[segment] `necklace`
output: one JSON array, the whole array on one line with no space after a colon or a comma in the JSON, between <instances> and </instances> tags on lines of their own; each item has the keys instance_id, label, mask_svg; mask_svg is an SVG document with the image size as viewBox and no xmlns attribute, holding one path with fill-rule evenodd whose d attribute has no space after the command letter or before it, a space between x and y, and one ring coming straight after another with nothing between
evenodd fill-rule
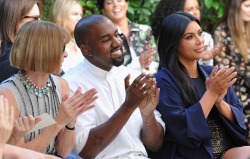
<instances>
[{"instance_id":1,"label":"necklace","mask_svg":"<svg viewBox=\"0 0 250 159\"><path fill-rule=\"evenodd\" d=\"M32 80L26 75L25 76L23 71L19 71L20 76L21 74L20 79L20 81L24 84L26 88L29 93L34 94L39 97L44 97L42 96L47 95L49 90L52 86L52 85L49 79L47 80L46 85L47 86L40 87L36 86Z\"/></svg>"}]
</instances>

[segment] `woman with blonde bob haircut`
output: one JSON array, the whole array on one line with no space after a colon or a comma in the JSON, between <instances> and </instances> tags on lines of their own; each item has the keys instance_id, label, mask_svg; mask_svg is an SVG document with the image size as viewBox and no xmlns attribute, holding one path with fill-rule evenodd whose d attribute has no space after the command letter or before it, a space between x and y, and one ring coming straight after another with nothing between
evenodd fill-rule
<instances>
[{"instance_id":1,"label":"woman with blonde bob haircut","mask_svg":"<svg viewBox=\"0 0 250 159\"><path fill-rule=\"evenodd\" d=\"M91 89L83 94L80 87L76 91L72 97L68 97L69 91L68 83L64 79L51 74L61 72L60 66L66 56L65 45L69 40L67 33L60 27L50 22L40 21L32 21L23 25L17 35L10 53L11 61L12 65L20 69L18 73L4 81L0 86L0 95L4 95L9 100L15 111L15 119L27 115L31 115L35 117L45 113L51 116L56 122L55 124L27 133L18 144L19 146L48 154L65 157L71 152L75 142L75 125L78 115L93 107L92 103L97 98L95 89Z\"/></svg>"},{"instance_id":2,"label":"woman with blonde bob haircut","mask_svg":"<svg viewBox=\"0 0 250 159\"><path fill-rule=\"evenodd\" d=\"M24 26L28 30L19 33L19 38L25 38L26 40L24 41L20 39L15 42L11 51L10 61L13 66L21 69L25 69L38 72L55 73L60 73L62 58L62 54L65 54L64 49L66 43L70 40L69 36L66 31L60 28L56 25L51 25L51 23L42 23L41 27L35 26L40 23L34 23L30 26ZM39 33L39 38L37 37L37 33ZM19 49L23 47L25 49Z\"/></svg>"},{"instance_id":3,"label":"woman with blonde bob haircut","mask_svg":"<svg viewBox=\"0 0 250 159\"><path fill-rule=\"evenodd\" d=\"M84 57L83 56L80 50L77 46L74 37L74 29L78 21L82 18L83 12L83 8L79 1L77 0L55 0L51 8L50 13L50 20L65 29L70 35L70 40L66 45L66 50L68 54L68 56L64 61L62 64L62 69L65 73L66 72L73 67L82 61Z\"/></svg>"}]
</instances>

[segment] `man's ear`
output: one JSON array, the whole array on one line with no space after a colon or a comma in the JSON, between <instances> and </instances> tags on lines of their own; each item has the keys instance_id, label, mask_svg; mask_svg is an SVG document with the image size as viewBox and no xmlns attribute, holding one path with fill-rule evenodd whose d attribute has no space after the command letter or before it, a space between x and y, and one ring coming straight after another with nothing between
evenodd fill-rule
<instances>
[{"instance_id":1,"label":"man's ear","mask_svg":"<svg viewBox=\"0 0 250 159\"><path fill-rule=\"evenodd\" d=\"M92 56L91 50L88 45L85 44L81 44L80 48L82 52L83 55L86 56Z\"/></svg>"}]
</instances>

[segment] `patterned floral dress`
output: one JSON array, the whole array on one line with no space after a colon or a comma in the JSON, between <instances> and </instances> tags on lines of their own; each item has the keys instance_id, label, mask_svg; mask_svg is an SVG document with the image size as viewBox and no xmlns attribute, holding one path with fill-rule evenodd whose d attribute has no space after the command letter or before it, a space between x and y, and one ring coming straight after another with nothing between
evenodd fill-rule
<instances>
[{"instance_id":1,"label":"patterned floral dress","mask_svg":"<svg viewBox=\"0 0 250 159\"><path fill-rule=\"evenodd\" d=\"M133 49L135 52L136 56L140 56L141 53L147 50L152 49L156 51L157 51L157 48L154 37L152 34L152 30L150 26L146 25L133 23L130 21L128 21L130 30L130 42L129 44L125 37L124 39L123 37L123 47L124 57L124 61L123 65L127 66L127 65L131 63L132 59L130 48L134 48ZM155 55L154 53L154 60L152 61L159 62L159 57L157 52Z\"/></svg>"},{"instance_id":2,"label":"patterned floral dress","mask_svg":"<svg viewBox=\"0 0 250 159\"><path fill-rule=\"evenodd\" d=\"M217 27L214 33L215 46L219 44L221 48L221 52L215 57L215 64L216 64L220 67L228 65L231 67L233 66L236 68L237 74L237 80L235 84L234 85L235 92L244 107L244 112L246 116L245 121L246 125L250 124L250 48L247 49L248 53L248 62L245 62L236 45L234 41L232 40L231 35L229 29L225 24L221 24L221 25ZM248 141L250 144L250 134L248 126L247 125L248 135Z\"/></svg>"}]
</instances>

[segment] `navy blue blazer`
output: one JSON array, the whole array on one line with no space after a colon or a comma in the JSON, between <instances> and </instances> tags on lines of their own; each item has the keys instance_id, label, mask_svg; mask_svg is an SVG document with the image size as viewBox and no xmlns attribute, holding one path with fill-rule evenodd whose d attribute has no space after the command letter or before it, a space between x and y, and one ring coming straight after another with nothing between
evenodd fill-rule
<instances>
[{"instance_id":1,"label":"navy blue blazer","mask_svg":"<svg viewBox=\"0 0 250 159\"><path fill-rule=\"evenodd\" d=\"M160 88L160 100L157 109L161 114L164 121L166 125L166 131L164 139L164 144L161 150L161 154L158 154L157 159L162 159L160 158L169 159L213 159L213 153L211 139L211 134L209 126L207 120L204 116L200 103L198 102L191 106L187 108L183 105L183 100L180 88L177 86L175 78L167 69L163 67L155 76L157 83L157 87ZM243 106L240 104L239 100L235 95L234 91L232 87L230 87L224 99L230 106L235 117L235 123L228 120L221 115L220 117L232 139L235 146L243 146L248 145L246 138L246 128L244 122ZM212 72L213 66L205 66L199 65L199 68L205 78L207 78L210 74ZM153 156L150 157L154 158Z\"/></svg>"}]
</instances>

